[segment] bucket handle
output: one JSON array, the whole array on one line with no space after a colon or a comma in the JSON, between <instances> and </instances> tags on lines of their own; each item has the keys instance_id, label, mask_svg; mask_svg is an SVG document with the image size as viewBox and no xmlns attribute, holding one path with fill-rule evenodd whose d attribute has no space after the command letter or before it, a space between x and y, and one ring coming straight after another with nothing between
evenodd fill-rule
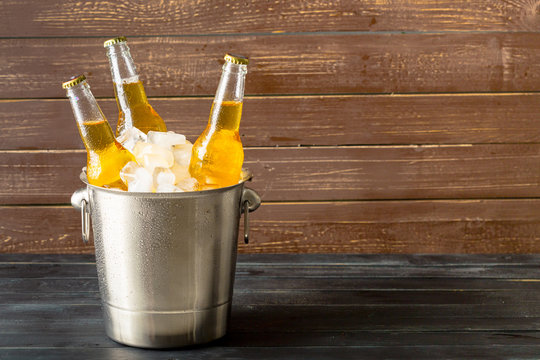
<instances>
[{"instance_id":1,"label":"bucket handle","mask_svg":"<svg viewBox=\"0 0 540 360\"><path fill-rule=\"evenodd\" d=\"M253 190L249 188L244 188L242 193L242 197L241 204L242 202L241 210L244 214L244 243L247 244L249 243L249 218L248 213L255 211L259 207L261 203L261 199L259 195Z\"/></svg>"},{"instance_id":2,"label":"bucket handle","mask_svg":"<svg viewBox=\"0 0 540 360\"><path fill-rule=\"evenodd\" d=\"M87 188L80 188L73 193L71 199L71 203L74 208L81 211L81 217L82 239L85 245L89 244L90 230L90 213Z\"/></svg>"},{"instance_id":3,"label":"bucket handle","mask_svg":"<svg viewBox=\"0 0 540 360\"><path fill-rule=\"evenodd\" d=\"M89 244L90 231L90 213L87 188L80 188L74 192L71 198L71 203L74 208L81 211L81 219L82 239L85 245ZM254 211L261 205L261 198L255 191L249 188L244 188L242 193L241 204L241 212L244 213L244 240L245 244L249 244L249 213Z\"/></svg>"}]
</instances>

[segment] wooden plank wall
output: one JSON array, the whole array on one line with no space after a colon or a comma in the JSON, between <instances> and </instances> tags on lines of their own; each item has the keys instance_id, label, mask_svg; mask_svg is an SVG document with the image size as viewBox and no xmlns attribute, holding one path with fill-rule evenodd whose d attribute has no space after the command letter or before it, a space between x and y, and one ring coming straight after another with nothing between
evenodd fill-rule
<instances>
[{"instance_id":1,"label":"wooden plank wall","mask_svg":"<svg viewBox=\"0 0 540 360\"><path fill-rule=\"evenodd\" d=\"M68 205L71 193L81 186L77 176L86 159L68 102L59 84L74 74L85 73L106 115L114 127L117 113L103 41L121 34L127 37L153 107L166 119L169 128L194 140L204 127L220 73L223 54L230 51L251 57L241 133L246 150L246 164L256 175L251 185L263 197L264 204L252 216L252 243L240 246L240 252L460 253L531 253L540 251L540 35L540 0L341 1L148 1L0 0L0 243L0 252L89 253L94 249L81 243L79 214Z\"/></svg>"}]
</instances>

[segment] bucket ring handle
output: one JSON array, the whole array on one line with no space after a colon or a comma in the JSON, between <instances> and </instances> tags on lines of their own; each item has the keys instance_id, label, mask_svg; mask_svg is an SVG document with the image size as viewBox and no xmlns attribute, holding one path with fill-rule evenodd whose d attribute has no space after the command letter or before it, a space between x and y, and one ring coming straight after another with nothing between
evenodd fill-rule
<instances>
[{"instance_id":1,"label":"bucket ring handle","mask_svg":"<svg viewBox=\"0 0 540 360\"><path fill-rule=\"evenodd\" d=\"M74 208L81 211L82 238L85 245L89 244L90 234L90 206L88 198L88 192L87 188L80 188L73 193L71 199L71 203Z\"/></svg>"},{"instance_id":2,"label":"bucket ring handle","mask_svg":"<svg viewBox=\"0 0 540 360\"><path fill-rule=\"evenodd\" d=\"M253 190L249 188L244 188L242 195L242 205L241 210L244 214L244 243L247 244L249 243L249 230L250 232L249 223L249 212L255 211L259 207L261 203L261 199L259 195Z\"/></svg>"},{"instance_id":3,"label":"bucket ring handle","mask_svg":"<svg viewBox=\"0 0 540 360\"><path fill-rule=\"evenodd\" d=\"M90 220L90 215L88 209L88 203L84 198L81 202L81 215L82 235L82 239L85 245L89 244Z\"/></svg>"},{"instance_id":4,"label":"bucket ring handle","mask_svg":"<svg viewBox=\"0 0 540 360\"><path fill-rule=\"evenodd\" d=\"M76 209L80 209L81 213L82 237L84 244L88 244L90 236L90 215L88 197L88 193L86 188L82 188L73 193L71 200L72 206ZM261 205L261 198L255 191L249 188L244 188L242 193L241 204L241 212L244 213L244 240L245 244L249 244L249 213L254 211Z\"/></svg>"}]
</instances>

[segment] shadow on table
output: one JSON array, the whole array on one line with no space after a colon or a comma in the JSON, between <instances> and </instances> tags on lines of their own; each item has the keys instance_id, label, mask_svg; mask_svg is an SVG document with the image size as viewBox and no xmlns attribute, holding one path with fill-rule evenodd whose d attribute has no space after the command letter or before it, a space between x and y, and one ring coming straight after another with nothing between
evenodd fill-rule
<instances>
[{"instance_id":1,"label":"shadow on table","mask_svg":"<svg viewBox=\"0 0 540 360\"><path fill-rule=\"evenodd\" d=\"M322 342L326 345L344 345L351 340L351 336L355 336L351 331L357 329L365 317L357 307L348 306L344 307L338 307L318 305L312 306L301 306L287 305L285 306L245 306L233 308L230 325L227 336L212 343L218 346L286 346L318 345Z\"/></svg>"}]
</instances>

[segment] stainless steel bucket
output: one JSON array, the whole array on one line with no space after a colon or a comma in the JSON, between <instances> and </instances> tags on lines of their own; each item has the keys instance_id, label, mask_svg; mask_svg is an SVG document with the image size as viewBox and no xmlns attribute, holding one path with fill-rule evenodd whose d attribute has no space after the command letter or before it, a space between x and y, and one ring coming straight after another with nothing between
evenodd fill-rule
<instances>
[{"instance_id":1,"label":"stainless steel bucket","mask_svg":"<svg viewBox=\"0 0 540 360\"><path fill-rule=\"evenodd\" d=\"M81 209L83 240L88 241L90 217L92 225L100 290L107 335L115 341L132 346L148 348L168 348L208 342L225 335L230 312L236 261L238 229L240 214L244 211L245 239L249 230L247 215L249 211L254 211L260 204L260 199L256 192L243 186L251 176L245 172L243 182L233 186L209 191L181 193L132 193L98 187L88 184L83 171L80 179L88 185L73 194L71 201L74 208Z\"/></svg>"}]
</instances>

